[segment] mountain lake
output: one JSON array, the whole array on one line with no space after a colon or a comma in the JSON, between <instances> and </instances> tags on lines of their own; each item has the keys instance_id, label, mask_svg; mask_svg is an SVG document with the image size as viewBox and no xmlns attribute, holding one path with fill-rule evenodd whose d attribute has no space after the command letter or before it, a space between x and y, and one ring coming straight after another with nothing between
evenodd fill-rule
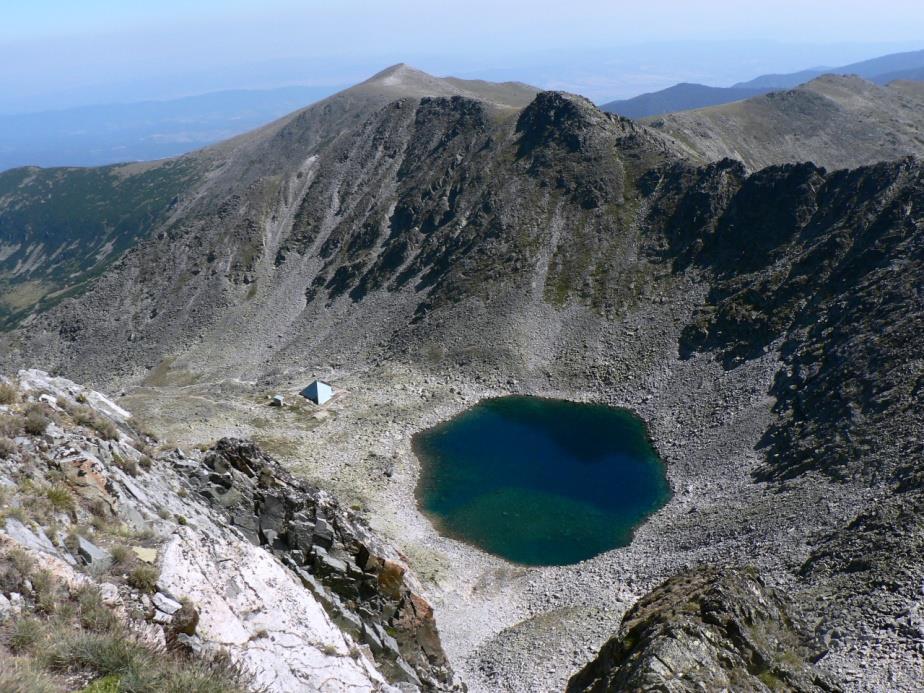
<instances>
[{"instance_id":1,"label":"mountain lake","mask_svg":"<svg viewBox=\"0 0 924 693\"><path fill-rule=\"evenodd\" d=\"M630 543L634 528L663 506L671 496L663 464L650 444L644 422L630 412L602 405L523 396L510 396L485 400L452 419L415 435L413 446L422 468L416 492L420 507L441 533L468 543L513 562L528 565L568 565Z\"/></svg>"}]
</instances>

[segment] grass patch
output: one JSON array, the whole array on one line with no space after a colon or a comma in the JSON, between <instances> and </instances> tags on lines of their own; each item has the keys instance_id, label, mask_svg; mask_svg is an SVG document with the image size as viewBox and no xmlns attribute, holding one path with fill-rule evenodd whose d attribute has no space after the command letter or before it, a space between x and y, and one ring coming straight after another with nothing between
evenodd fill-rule
<instances>
[{"instance_id":1,"label":"grass patch","mask_svg":"<svg viewBox=\"0 0 924 693\"><path fill-rule=\"evenodd\" d=\"M20 417L7 414L0 414L0 436L9 437L14 437L21 433L23 429L23 419Z\"/></svg>"},{"instance_id":2,"label":"grass patch","mask_svg":"<svg viewBox=\"0 0 924 693\"><path fill-rule=\"evenodd\" d=\"M112 610L104 605L97 587L87 584L71 592L51 574L33 570L32 563L9 553L1 560L4 567L20 566L26 571L22 577L31 581L39 594L56 594L57 608L43 616L38 604L28 605L25 612L7 622L2 632L2 643L14 656L0 657L0 691L15 693L41 693L61 690L52 675L94 681L85 691L147 693L171 692L176 693L244 693L248 682L241 671L224 659L201 661L154 647L139 640Z\"/></svg>"},{"instance_id":3,"label":"grass patch","mask_svg":"<svg viewBox=\"0 0 924 693\"><path fill-rule=\"evenodd\" d=\"M176 357L171 356L163 359L148 375L143 382L144 385L153 387L174 386L184 386L193 385L201 380L201 376L181 367L175 367Z\"/></svg>"},{"instance_id":4,"label":"grass patch","mask_svg":"<svg viewBox=\"0 0 924 693\"><path fill-rule=\"evenodd\" d=\"M69 406L65 404L66 411L76 424L95 431L103 440L119 440L119 431L113 422L105 417L99 414L90 407L79 405L71 405Z\"/></svg>"},{"instance_id":5,"label":"grass patch","mask_svg":"<svg viewBox=\"0 0 924 693\"><path fill-rule=\"evenodd\" d=\"M92 585L87 585L80 588L76 594L79 610L80 623L83 628L95 632L107 632L117 628L119 624L118 618L114 614L103 602L98 589Z\"/></svg>"},{"instance_id":6,"label":"grass patch","mask_svg":"<svg viewBox=\"0 0 924 693\"><path fill-rule=\"evenodd\" d=\"M7 639L7 644L14 653L21 653L29 651L39 643L44 634L44 628L41 620L32 616L16 620L11 627Z\"/></svg>"},{"instance_id":7,"label":"grass patch","mask_svg":"<svg viewBox=\"0 0 924 693\"><path fill-rule=\"evenodd\" d=\"M253 440L266 452L272 456L278 458L298 458L300 450L298 443L295 439L288 437L253 436Z\"/></svg>"},{"instance_id":8,"label":"grass patch","mask_svg":"<svg viewBox=\"0 0 924 693\"><path fill-rule=\"evenodd\" d=\"M81 693L120 693L120 677L115 675L111 675L98 679L81 691Z\"/></svg>"},{"instance_id":9,"label":"grass patch","mask_svg":"<svg viewBox=\"0 0 924 693\"><path fill-rule=\"evenodd\" d=\"M0 691L7 693L59 693L60 687L55 680L39 669L30 659L14 657L0 661Z\"/></svg>"},{"instance_id":10,"label":"grass patch","mask_svg":"<svg viewBox=\"0 0 924 693\"><path fill-rule=\"evenodd\" d=\"M5 437L0 437L0 459L6 459L11 457L16 451L17 447L13 440L4 436Z\"/></svg>"},{"instance_id":11,"label":"grass patch","mask_svg":"<svg viewBox=\"0 0 924 693\"><path fill-rule=\"evenodd\" d=\"M240 675L231 667L217 663L204 664L159 653L121 632L90 633L73 630L53 636L47 650L41 654L40 661L51 671L63 673L78 671L92 672L103 678L118 677L120 690L141 693L171 691L195 693L221 693L245 690L238 681Z\"/></svg>"},{"instance_id":12,"label":"grass patch","mask_svg":"<svg viewBox=\"0 0 924 693\"><path fill-rule=\"evenodd\" d=\"M117 544L111 547L110 552L113 562L113 569L117 567L122 568L126 567L132 563L134 556L134 554L131 549L123 544Z\"/></svg>"}]
</instances>

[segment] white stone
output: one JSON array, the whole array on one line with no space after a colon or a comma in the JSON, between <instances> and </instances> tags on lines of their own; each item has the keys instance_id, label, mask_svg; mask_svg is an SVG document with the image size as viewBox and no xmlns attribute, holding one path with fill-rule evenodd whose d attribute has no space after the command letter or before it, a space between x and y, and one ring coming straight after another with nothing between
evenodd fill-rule
<instances>
[{"instance_id":1,"label":"white stone","mask_svg":"<svg viewBox=\"0 0 924 693\"><path fill-rule=\"evenodd\" d=\"M201 614L196 632L206 646L221 647L254 676L254 687L279 692L316 691L332 692L349 691L396 690L387 683L353 641L335 626L310 591L304 588L291 573L266 551L229 535L226 541L203 541L203 536L187 526L176 533L164 549L159 584L173 595L190 598Z\"/></svg>"},{"instance_id":2,"label":"white stone","mask_svg":"<svg viewBox=\"0 0 924 693\"><path fill-rule=\"evenodd\" d=\"M161 611L171 616L183 606L178 602L168 597L161 592L157 592L154 596L152 600L155 607Z\"/></svg>"},{"instance_id":3,"label":"white stone","mask_svg":"<svg viewBox=\"0 0 924 693\"><path fill-rule=\"evenodd\" d=\"M0 592L0 622L4 621L7 618L13 614L13 608L12 604L8 598Z\"/></svg>"},{"instance_id":4,"label":"white stone","mask_svg":"<svg viewBox=\"0 0 924 693\"><path fill-rule=\"evenodd\" d=\"M124 422L131 418L131 414L104 395L95 391L80 386L64 378L52 376L45 372L37 369L19 370L18 377L20 387L25 393L33 390L47 392L54 396L56 400L63 398L76 401L76 394L82 394L86 399L88 404L98 411L120 422Z\"/></svg>"},{"instance_id":5,"label":"white stone","mask_svg":"<svg viewBox=\"0 0 924 693\"><path fill-rule=\"evenodd\" d=\"M112 607L122 604L122 600L118 588L115 584L107 582L99 584L99 590L102 602L106 605Z\"/></svg>"}]
</instances>

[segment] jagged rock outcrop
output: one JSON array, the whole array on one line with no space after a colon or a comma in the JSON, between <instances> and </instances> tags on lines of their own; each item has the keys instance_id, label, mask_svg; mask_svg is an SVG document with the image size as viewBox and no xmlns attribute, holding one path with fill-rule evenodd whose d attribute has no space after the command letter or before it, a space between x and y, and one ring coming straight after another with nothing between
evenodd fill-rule
<instances>
[{"instance_id":1,"label":"jagged rock outcrop","mask_svg":"<svg viewBox=\"0 0 924 693\"><path fill-rule=\"evenodd\" d=\"M570 679L567 688L569 693L598 693L622 691L656 691L671 692L712 690L757 691L839 691L839 687L810 663L820 655L809 638L791 619L785 598L780 592L766 586L754 569L705 567L675 576L642 598L625 616L619 634L604 645L596 658Z\"/></svg>"},{"instance_id":2,"label":"jagged rock outcrop","mask_svg":"<svg viewBox=\"0 0 924 693\"><path fill-rule=\"evenodd\" d=\"M226 516L232 525L255 546L263 546L281 559L299 578L332 618L348 635L369 646L380 668L393 680L424 686L428 691L458 687L441 646L431 607L421 595L421 589L403 558L371 533L363 523L328 494L297 480L250 441L223 439L204 455L201 464L176 459L173 466L186 473L193 490Z\"/></svg>"}]
</instances>

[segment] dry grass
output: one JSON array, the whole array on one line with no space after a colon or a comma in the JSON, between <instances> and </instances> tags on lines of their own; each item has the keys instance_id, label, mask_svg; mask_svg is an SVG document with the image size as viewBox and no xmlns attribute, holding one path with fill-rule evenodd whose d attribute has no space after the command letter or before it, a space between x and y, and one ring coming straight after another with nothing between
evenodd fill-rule
<instances>
[{"instance_id":1,"label":"dry grass","mask_svg":"<svg viewBox=\"0 0 924 693\"><path fill-rule=\"evenodd\" d=\"M46 429L50 422L49 418L39 409L31 409L27 414L23 423L23 429L28 435L39 436L44 435Z\"/></svg>"},{"instance_id":2,"label":"dry grass","mask_svg":"<svg viewBox=\"0 0 924 693\"><path fill-rule=\"evenodd\" d=\"M16 451L17 447L14 441L4 436L0 436L0 459L6 459L11 457Z\"/></svg>"},{"instance_id":3,"label":"dry grass","mask_svg":"<svg viewBox=\"0 0 924 693\"><path fill-rule=\"evenodd\" d=\"M70 513L75 512L76 504L73 496L67 488L62 485L54 485L48 487L45 491L45 495L55 510Z\"/></svg>"},{"instance_id":4,"label":"dry grass","mask_svg":"<svg viewBox=\"0 0 924 693\"><path fill-rule=\"evenodd\" d=\"M53 612L43 610L38 603L7 622L0 632L0 691L14 693L40 693L62 690L54 675L65 675L68 679L93 681L86 691L105 693L120 691L135 693L158 693L162 691L198 693L243 693L247 688L247 681L241 671L225 660L201 661L153 647L140 641L103 602L96 586L87 585L70 592L50 574L35 571L28 560L8 554L0 558L0 564L12 570L17 566L24 570L19 580L31 580L40 598L44 594L54 594L58 602Z\"/></svg>"},{"instance_id":5,"label":"dry grass","mask_svg":"<svg viewBox=\"0 0 924 693\"><path fill-rule=\"evenodd\" d=\"M54 679L39 669L31 659L15 657L0 658L0 691L7 693L58 693L61 689Z\"/></svg>"},{"instance_id":6,"label":"dry grass","mask_svg":"<svg viewBox=\"0 0 924 693\"><path fill-rule=\"evenodd\" d=\"M0 414L0 436L9 437L14 437L20 434L23 428L23 419L20 417L7 414Z\"/></svg>"},{"instance_id":7,"label":"dry grass","mask_svg":"<svg viewBox=\"0 0 924 693\"><path fill-rule=\"evenodd\" d=\"M0 405L12 405L19 401L19 390L14 384L5 382L0 382Z\"/></svg>"},{"instance_id":8,"label":"dry grass","mask_svg":"<svg viewBox=\"0 0 924 693\"><path fill-rule=\"evenodd\" d=\"M113 569L120 569L130 565L134 557L134 555L131 549L123 544L117 544L111 547L110 551L113 561Z\"/></svg>"},{"instance_id":9,"label":"dry grass","mask_svg":"<svg viewBox=\"0 0 924 693\"><path fill-rule=\"evenodd\" d=\"M137 463L133 460L117 454L113 454L113 462L123 471L130 476L135 477L139 475L139 468Z\"/></svg>"}]
</instances>

